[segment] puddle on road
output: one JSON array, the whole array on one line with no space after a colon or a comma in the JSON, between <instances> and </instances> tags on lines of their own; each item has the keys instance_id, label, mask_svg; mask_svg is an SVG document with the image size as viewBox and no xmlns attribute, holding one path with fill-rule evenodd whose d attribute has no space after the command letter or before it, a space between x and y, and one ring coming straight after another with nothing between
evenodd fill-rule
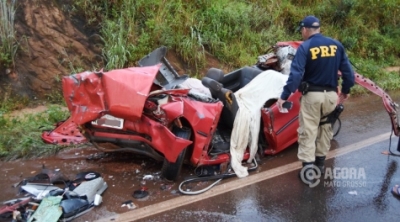
<instances>
[{"instance_id":1,"label":"puddle on road","mask_svg":"<svg viewBox=\"0 0 400 222\"><path fill-rule=\"evenodd\" d=\"M72 149L60 152L57 156L33 160L20 160L9 162L0 162L0 188L2 191L0 194L0 202L22 197L18 192L19 187L15 188L12 185L21 181L26 178L32 177L40 173L43 165L49 169L59 169L66 178L71 180L75 179L77 173L88 171L94 171L99 172L106 182L108 186L107 190L103 193L103 203L87 213L79 217L79 221L90 221L133 210L126 207L120 207L125 202L131 200L137 208L143 207L181 195L178 190L179 182L174 182L166 181L160 178L160 171L163 164L146 157L137 157L133 154L127 153L103 153L93 148L81 148L77 149ZM146 198L140 199L135 199L132 195L135 191L143 188L147 190L149 194ZM190 167L184 167L183 172L184 175L189 175ZM62 188L64 184L56 184ZM180 177L177 181L181 181Z\"/></svg>"}]
</instances>

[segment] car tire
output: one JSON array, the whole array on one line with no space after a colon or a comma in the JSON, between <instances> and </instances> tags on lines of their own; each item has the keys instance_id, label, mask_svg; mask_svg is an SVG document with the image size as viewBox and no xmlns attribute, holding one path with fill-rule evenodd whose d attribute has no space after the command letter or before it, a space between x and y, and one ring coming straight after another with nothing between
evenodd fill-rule
<instances>
[{"instance_id":1,"label":"car tire","mask_svg":"<svg viewBox=\"0 0 400 222\"><path fill-rule=\"evenodd\" d=\"M164 160L163 165L161 171L161 176L166 179L168 180L175 181L179 175L184 161L187 149L187 147L182 150L177 159L175 163L173 163L169 162L165 157ZM172 131L176 136L184 139L189 140L191 136L191 130L187 128L174 128Z\"/></svg>"}]
</instances>

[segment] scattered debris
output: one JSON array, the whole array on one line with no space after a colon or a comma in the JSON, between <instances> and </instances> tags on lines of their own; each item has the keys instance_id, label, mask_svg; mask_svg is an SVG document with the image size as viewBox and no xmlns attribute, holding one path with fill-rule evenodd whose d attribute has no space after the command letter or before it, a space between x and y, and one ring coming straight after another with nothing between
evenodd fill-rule
<instances>
[{"instance_id":1,"label":"scattered debris","mask_svg":"<svg viewBox=\"0 0 400 222\"><path fill-rule=\"evenodd\" d=\"M99 206L102 202L102 196L100 194L96 193L94 201L94 205L97 206Z\"/></svg>"},{"instance_id":2,"label":"scattered debris","mask_svg":"<svg viewBox=\"0 0 400 222\"><path fill-rule=\"evenodd\" d=\"M76 182L89 181L100 177L100 173L98 173L93 171L89 171L87 172L82 172L77 174L75 179L74 182Z\"/></svg>"},{"instance_id":3,"label":"scattered debris","mask_svg":"<svg viewBox=\"0 0 400 222\"><path fill-rule=\"evenodd\" d=\"M0 215L4 214L5 213L16 211L18 208L23 206L27 204L32 199L29 197L26 198L16 199L4 202L5 206L1 207L0 208Z\"/></svg>"},{"instance_id":4,"label":"scattered debris","mask_svg":"<svg viewBox=\"0 0 400 222\"><path fill-rule=\"evenodd\" d=\"M146 187L143 187L139 190L134 191L133 195L132 196L136 199L141 199L147 197L149 194L149 192L148 192Z\"/></svg>"},{"instance_id":5,"label":"scattered debris","mask_svg":"<svg viewBox=\"0 0 400 222\"><path fill-rule=\"evenodd\" d=\"M41 173L29 178L24 179L20 182L13 185L14 187L21 186L19 191L28 197L3 202L4 206L0 207L0 218L6 218L13 219L13 221L42 221L55 222L60 220L65 221L69 221L89 211L102 203L102 198L101 194L109 187L99 173L91 171L78 173L73 181L69 180L62 176L60 169L51 170L47 169L43 166ZM52 184L58 182L63 186L56 186ZM31 171L32 174L37 171Z\"/></svg>"},{"instance_id":6,"label":"scattered debris","mask_svg":"<svg viewBox=\"0 0 400 222\"><path fill-rule=\"evenodd\" d=\"M27 192L32 195L33 195L35 200L42 200L45 196L49 194L50 191L59 189L59 187L55 186L50 185L52 184L44 185L40 185L30 184L26 184L28 185L21 186L21 189L26 192Z\"/></svg>"},{"instance_id":7,"label":"scattered debris","mask_svg":"<svg viewBox=\"0 0 400 222\"><path fill-rule=\"evenodd\" d=\"M122 207L127 207L129 209L133 209L137 208L137 207L133 202L132 200L128 200L128 201L123 202L121 206Z\"/></svg>"},{"instance_id":8,"label":"scattered debris","mask_svg":"<svg viewBox=\"0 0 400 222\"><path fill-rule=\"evenodd\" d=\"M62 196L51 196L44 198L41 202L39 206L32 216L28 219L28 222L35 221L36 221L57 222L63 213L63 210L59 207L62 199Z\"/></svg>"},{"instance_id":9,"label":"scattered debris","mask_svg":"<svg viewBox=\"0 0 400 222\"><path fill-rule=\"evenodd\" d=\"M108 154L106 153L94 153L96 154L91 154L85 159L88 160L99 160L108 156Z\"/></svg>"},{"instance_id":10,"label":"scattered debris","mask_svg":"<svg viewBox=\"0 0 400 222\"><path fill-rule=\"evenodd\" d=\"M171 189L173 185L167 184L161 184L160 189L163 190L170 190Z\"/></svg>"},{"instance_id":11,"label":"scattered debris","mask_svg":"<svg viewBox=\"0 0 400 222\"><path fill-rule=\"evenodd\" d=\"M21 212L19 211L13 211L13 221L18 221L22 220Z\"/></svg>"},{"instance_id":12,"label":"scattered debris","mask_svg":"<svg viewBox=\"0 0 400 222\"><path fill-rule=\"evenodd\" d=\"M154 178L154 176L152 175L144 175L143 180L153 180Z\"/></svg>"}]
</instances>

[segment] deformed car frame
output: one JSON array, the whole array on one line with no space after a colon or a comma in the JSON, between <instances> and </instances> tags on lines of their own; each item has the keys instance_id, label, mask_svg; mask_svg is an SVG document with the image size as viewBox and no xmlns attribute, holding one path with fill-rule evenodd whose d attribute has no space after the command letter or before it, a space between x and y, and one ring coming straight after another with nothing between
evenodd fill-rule
<instances>
[{"instance_id":1,"label":"deformed car frame","mask_svg":"<svg viewBox=\"0 0 400 222\"><path fill-rule=\"evenodd\" d=\"M244 86L243 78L249 71L259 73L263 71L254 67L244 67L222 76L208 75L211 79L223 87L220 95L213 95L213 99L205 99L191 94L189 89L175 88L181 83L187 79L186 75L180 77L166 59L166 47L161 47L143 58L139 63L140 67L135 67L104 72L83 72L66 77L62 79L63 95L71 115L67 120L57 124L55 129L43 132L42 137L45 142L56 144L68 144L88 141L101 150L106 152L125 151L149 156L158 161L163 161L162 176L170 180L175 180L179 175L183 162L196 166L225 164L230 161L229 146L230 135L237 106L233 93ZM289 113L281 113L275 104L276 99L265 101L265 105L261 110L261 125L258 155L272 155L282 151L297 141L298 117L301 93L295 92L287 99L293 103L293 107ZM356 73L356 83L366 88L382 98L385 107L391 119L394 134L399 137L399 125L397 115L397 104L379 87L370 80ZM301 42L278 42L275 47L285 47L290 46L296 49ZM105 148L102 143L112 143L114 148ZM244 155L244 161L250 157L247 150ZM229 95L230 99L224 96Z\"/></svg>"}]
</instances>

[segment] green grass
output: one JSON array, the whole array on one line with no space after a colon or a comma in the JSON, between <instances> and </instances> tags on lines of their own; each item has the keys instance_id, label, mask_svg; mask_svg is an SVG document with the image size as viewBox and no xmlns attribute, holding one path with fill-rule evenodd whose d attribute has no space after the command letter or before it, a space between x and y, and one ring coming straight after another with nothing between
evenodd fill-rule
<instances>
[{"instance_id":1,"label":"green grass","mask_svg":"<svg viewBox=\"0 0 400 222\"><path fill-rule=\"evenodd\" d=\"M0 99L2 99L0 102L0 113L4 113L12 111L18 109L20 109L26 106L30 103L29 99L25 97L20 97L12 95L12 94L11 90L7 88L7 89L3 90L6 92L2 92L3 98Z\"/></svg>"},{"instance_id":2,"label":"green grass","mask_svg":"<svg viewBox=\"0 0 400 222\"><path fill-rule=\"evenodd\" d=\"M0 135L0 156L2 159L9 160L20 158L28 158L54 154L61 149L66 147L49 144L45 144L41 139L42 130L49 130L54 129L54 124L59 121L67 118L69 113L58 105L50 105L47 110L47 111L34 114L29 114L19 117L8 117L4 112L0 112L0 124L2 127L2 132Z\"/></svg>"},{"instance_id":3,"label":"green grass","mask_svg":"<svg viewBox=\"0 0 400 222\"><path fill-rule=\"evenodd\" d=\"M15 61L15 57L18 47L16 37L15 38L16 33L14 29L15 7L15 2L18 2L14 0L12 4L5 0L0 1L0 67L9 68L14 68Z\"/></svg>"},{"instance_id":4,"label":"green grass","mask_svg":"<svg viewBox=\"0 0 400 222\"><path fill-rule=\"evenodd\" d=\"M399 65L400 45L400 7L395 0L385 0L381 1L371 0L358 1L354 0L340 0L318 1L313 0L299 1L282 0L278 1L269 1L253 0L249 1L229 0L210 1L200 0L193 1L181 0L170 1L152 0L115 0L112 5L103 0L79 0L74 3L76 8L85 10L88 21L95 20L101 24L100 32L105 43L103 53L107 61L107 69L121 68L135 65L139 59L161 45L174 49L191 70L189 74L196 76L203 76L200 72L206 65L206 52L211 53L223 64L233 69L254 64L257 56L262 54L272 45L279 41L298 40L302 37L294 31L295 26L305 15L313 14L321 18L322 24L322 33L342 41L348 51L349 57L358 60L362 60L367 64L381 66ZM366 76L374 76L376 72L364 72Z\"/></svg>"}]
</instances>

